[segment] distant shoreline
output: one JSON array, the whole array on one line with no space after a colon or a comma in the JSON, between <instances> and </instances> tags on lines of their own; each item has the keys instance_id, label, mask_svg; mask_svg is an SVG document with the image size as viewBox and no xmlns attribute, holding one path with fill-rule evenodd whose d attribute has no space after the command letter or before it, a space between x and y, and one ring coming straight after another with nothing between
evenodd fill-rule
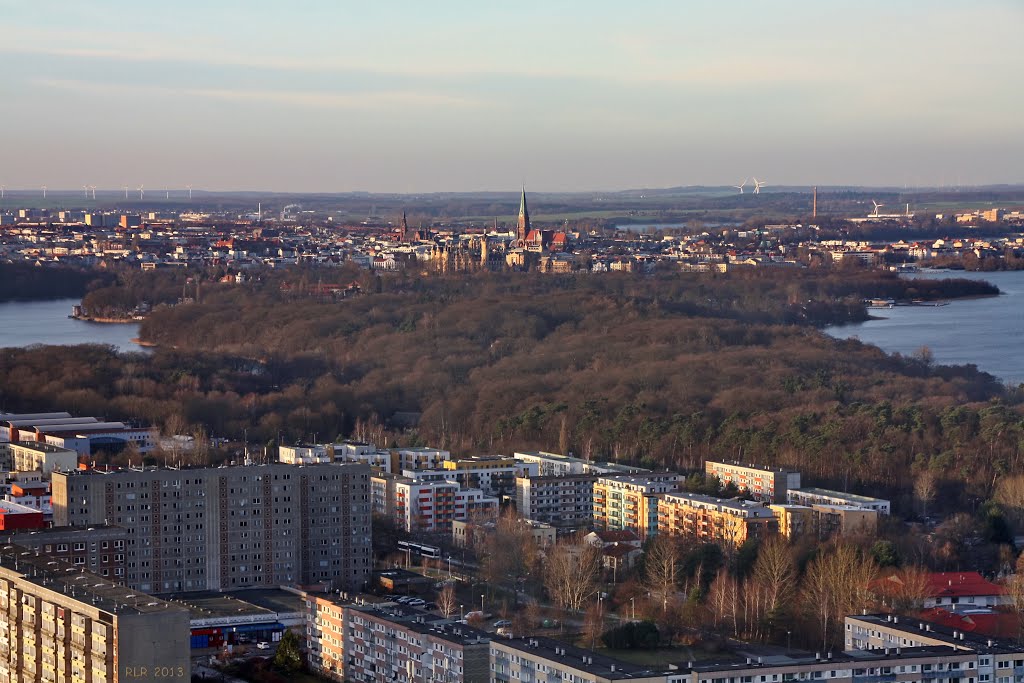
<instances>
[{"instance_id":1,"label":"distant shoreline","mask_svg":"<svg viewBox=\"0 0 1024 683\"><path fill-rule=\"evenodd\" d=\"M76 316L72 315L71 318L81 321L105 324L131 324L140 322L140 319L132 318L110 318L102 317Z\"/></svg>"}]
</instances>

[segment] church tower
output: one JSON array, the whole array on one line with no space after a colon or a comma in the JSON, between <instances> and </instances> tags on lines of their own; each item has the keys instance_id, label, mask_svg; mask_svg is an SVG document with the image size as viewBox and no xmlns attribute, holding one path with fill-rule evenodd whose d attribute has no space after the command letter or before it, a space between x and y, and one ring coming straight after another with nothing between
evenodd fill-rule
<instances>
[{"instance_id":1,"label":"church tower","mask_svg":"<svg viewBox=\"0 0 1024 683\"><path fill-rule=\"evenodd\" d=\"M522 191L517 230L517 246L521 247L525 247L527 238L531 229L530 221L525 192L525 186Z\"/></svg>"},{"instance_id":2,"label":"church tower","mask_svg":"<svg viewBox=\"0 0 1024 683\"><path fill-rule=\"evenodd\" d=\"M400 227L400 243L406 243L408 238L408 228L406 212L404 209L403 212Z\"/></svg>"}]
</instances>

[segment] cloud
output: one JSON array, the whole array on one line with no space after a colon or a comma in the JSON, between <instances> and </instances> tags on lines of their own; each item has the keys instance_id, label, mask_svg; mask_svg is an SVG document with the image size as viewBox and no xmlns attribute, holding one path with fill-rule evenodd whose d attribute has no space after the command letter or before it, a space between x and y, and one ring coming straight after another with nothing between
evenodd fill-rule
<instances>
[{"instance_id":1,"label":"cloud","mask_svg":"<svg viewBox=\"0 0 1024 683\"><path fill-rule=\"evenodd\" d=\"M483 106L482 102L468 98L407 90L342 93L318 91L204 88L182 88L158 85L118 84L77 80L40 78L29 81L34 85L85 94L145 95L158 97L199 98L242 103L274 103L314 108L360 110L374 110L382 107L397 106L474 107Z\"/></svg>"}]
</instances>

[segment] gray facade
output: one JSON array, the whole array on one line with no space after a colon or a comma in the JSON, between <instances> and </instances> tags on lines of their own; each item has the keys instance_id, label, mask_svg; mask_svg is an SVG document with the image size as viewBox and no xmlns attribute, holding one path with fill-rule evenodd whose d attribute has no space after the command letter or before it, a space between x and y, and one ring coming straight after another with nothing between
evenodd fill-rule
<instances>
[{"instance_id":1,"label":"gray facade","mask_svg":"<svg viewBox=\"0 0 1024 683\"><path fill-rule=\"evenodd\" d=\"M319 585L332 589L362 587L371 569L369 467L361 464L332 464L308 465L273 464L187 469L155 468L55 473L52 485L55 526L111 523L128 529L126 584L138 590L155 593L220 590L287 585Z\"/></svg>"},{"instance_id":2,"label":"gray facade","mask_svg":"<svg viewBox=\"0 0 1024 683\"><path fill-rule=\"evenodd\" d=\"M189 612L179 606L132 592L125 587L19 546L9 544L0 551L0 679L19 683L33 681L112 683L129 680L159 680L187 682L191 679Z\"/></svg>"}]
</instances>

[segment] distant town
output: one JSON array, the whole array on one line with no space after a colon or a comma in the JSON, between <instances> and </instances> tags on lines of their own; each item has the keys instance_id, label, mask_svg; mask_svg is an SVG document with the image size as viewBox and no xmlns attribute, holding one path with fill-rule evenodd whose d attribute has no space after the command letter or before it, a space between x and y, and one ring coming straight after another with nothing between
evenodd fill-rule
<instances>
[{"instance_id":1,"label":"distant town","mask_svg":"<svg viewBox=\"0 0 1024 683\"><path fill-rule=\"evenodd\" d=\"M403 213L394 223L376 219L340 225L331 218L291 203L273 215L268 212L108 211L24 209L0 213L0 258L10 261L88 267L136 266L144 270L173 267L221 267L228 271L222 280L242 283L254 269L299 266L333 267L350 264L372 271L409 270L448 273L487 270L526 270L550 273L672 270L725 272L734 268L858 263L896 268L922 264L960 263L965 258L993 263L1024 255L1024 211L995 208L935 215L933 220L950 226L942 237L927 239L870 239L843 237L842 223L852 226L910 227L915 214L880 214L878 204L864 217L829 220L827 228L812 222L761 222L728 225L668 224L631 229L630 225L588 228L585 221L535 227L524 190L515 222L480 223L475 226L422 220L412 224ZM346 294L331 283L325 293Z\"/></svg>"}]
</instances>

